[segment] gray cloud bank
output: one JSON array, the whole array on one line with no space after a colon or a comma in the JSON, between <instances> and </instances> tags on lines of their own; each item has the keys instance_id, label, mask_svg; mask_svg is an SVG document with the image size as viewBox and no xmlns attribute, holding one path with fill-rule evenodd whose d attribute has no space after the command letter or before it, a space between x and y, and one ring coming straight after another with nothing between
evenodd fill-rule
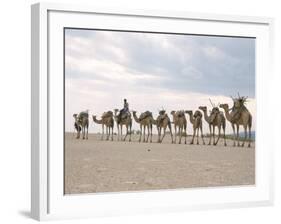
<instances>
[{"instance_id":1,"label":"gray cloud bank","mask_svg":"<svg viewBox=\"0 0 281 224\"><path fill-rule=\"evenodd\" d=\"M140 33L66 29L66 65L71 64L80 64L80 66L66 66L66 78L74 78L96 80L108 82L115 82L117 86L121 83L127 82L135 89L143 90L161 88L173 91L185 91L210 94L215 95L236 95L239 90L241 95L245 95L253 98L255 95L255 39L247 38L184 35ZM105 64L102 69L99 64ZM108 68L103 68L110 65L112 69Z\"/></svg>"}]
</instances>

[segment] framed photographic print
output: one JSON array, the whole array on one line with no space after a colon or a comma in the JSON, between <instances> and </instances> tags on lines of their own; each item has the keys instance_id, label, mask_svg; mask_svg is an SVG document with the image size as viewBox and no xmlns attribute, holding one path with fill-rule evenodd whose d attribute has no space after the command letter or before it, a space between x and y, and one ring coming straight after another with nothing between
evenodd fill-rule
<instances>
[{"instance_id":1,"label":"framed photographic print","mask_svg":"<svg viewBox=\"0 0 281 224\"><path fill-rule=\"evenodd\" d=\"M158 212L183 211L193 209L270 205L273 200L272 140L268 131L270 122L269 105L271 79L272 41L273 20L269 18L161 11L97 9L93 7L39 3L32 6L32 194L31 205L32 217L39 220L64 218L93 217Z\"/></svg>"}]
</instances>

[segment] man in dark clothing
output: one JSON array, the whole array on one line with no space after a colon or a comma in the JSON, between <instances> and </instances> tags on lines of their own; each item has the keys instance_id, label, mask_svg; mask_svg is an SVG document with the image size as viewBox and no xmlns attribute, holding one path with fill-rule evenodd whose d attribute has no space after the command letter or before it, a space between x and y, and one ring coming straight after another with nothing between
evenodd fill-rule
<instances>
[{"instance_id":1,"label":"man in dark clothing","mask_svg":"<svg viewBox=\"0 0 281 224\"><path fill-rule=\"evenodd\" d=\"M129 105L126 98L125 100L124 98L124 105L123 109L121 109L119 114L119 118L120 120L122 116L129 114Z\"/></svg>"}]
</instances>

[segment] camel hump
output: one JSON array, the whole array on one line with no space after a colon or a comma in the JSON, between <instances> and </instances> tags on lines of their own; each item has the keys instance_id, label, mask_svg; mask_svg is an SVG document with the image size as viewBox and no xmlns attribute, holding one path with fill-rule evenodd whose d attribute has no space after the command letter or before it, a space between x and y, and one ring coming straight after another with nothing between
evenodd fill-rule
<instances>
[{"instance_id":1,"label":"camel hump","mask_svg":"<svg viewBox=\"0 0 281 224\"><path fill-rule=\"evenodd\" d=\"M145 111L145 112L141 114L139 119L142 120L150 116L152 116L152 112L149 111Z\"/></svg>"},{"instance_id":2,"label":"camel hump","mask_svg":"<svg viewBox=\"0 0 281 224\"><path fill-rule=\"evenodd\" d=\"M81 118L88 118L89 116L88 112L83 111L79 113L78 117Z\"/></svg>"},{"instance_id":3,"label":"camel hump","mask_svg":"<svg viewBox=\"0 0 281 224\"><path fill-rule=\"evenodd\" d=\"M177 111L176 114L177 117L184 117L185 116L184 111Z\"/></svg>"},{"instance_id":4,"label":"camel hump","mask_svg":"<svg viewBox=\"0 0 281 224\"><path fill-rule=\"evenodd\" d=\"M102 118L112 117L113 116L113 112L112 111L108 111L103 113Z\"/></svg>"}]
</instances>

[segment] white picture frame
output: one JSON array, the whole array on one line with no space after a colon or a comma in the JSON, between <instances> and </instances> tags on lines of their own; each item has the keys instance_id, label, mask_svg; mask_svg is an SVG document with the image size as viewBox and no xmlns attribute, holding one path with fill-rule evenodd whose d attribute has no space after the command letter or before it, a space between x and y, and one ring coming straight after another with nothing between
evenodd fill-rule
<instances>
[{"instance_id":1,"label":"white picture frame","mask_svg":"<svg viewBox=\"0 0 281 224\"><path fill-rule=\"evenodd\" d=\"M238 207L269 205L273 204L273 147L270 134L266 131L269 127L270 112L265 109L271 102L267 100L273 95L270 88L273 75L272 69L273 29L273 19L269 18L240 16L205 14L197 13L136 10L100 9L90 6L67 5L59 4L39 3L31 6L32 26L32 143L31 153L32 157L31 172L31 213L33 218L39 220L45 220L67 218L93 217L160 212L177 212L195 209ZM63 65L62 49L63 45L62 27L74 27L128 30L162 31L216 35L251 36L257 38L256 51L256 93L257 103L256 166L256 185L249 186L188 189L113 193L67 196L63 194L63 140L61 130L63 123L63 114L61 110L63 93Z\"/></svg>"}]
</instances>

